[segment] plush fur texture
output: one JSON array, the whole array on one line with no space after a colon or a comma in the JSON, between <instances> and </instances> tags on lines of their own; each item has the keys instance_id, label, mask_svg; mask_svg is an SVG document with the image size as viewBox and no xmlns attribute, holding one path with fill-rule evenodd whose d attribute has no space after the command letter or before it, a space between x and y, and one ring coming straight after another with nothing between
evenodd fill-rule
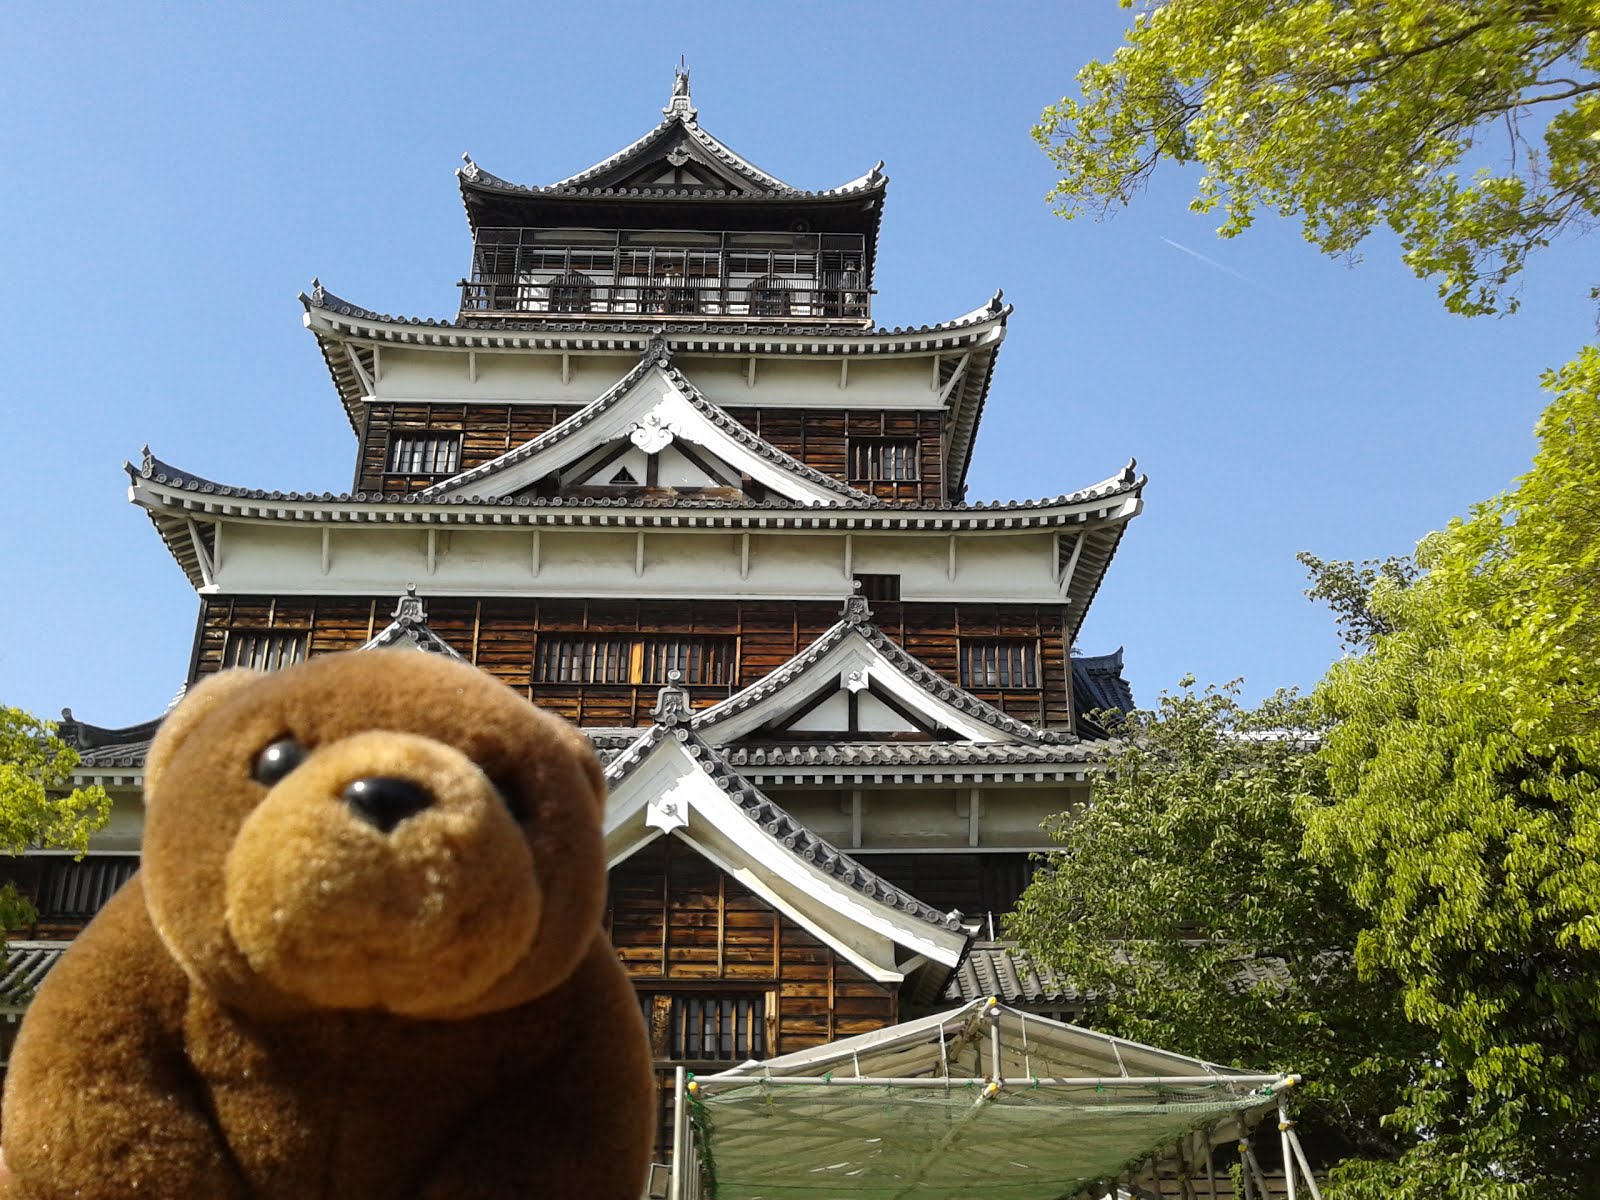
<instances>
[{"instance_id":1,"label":"plush fur texture","mask_svg":"<svg viewBox=\"0 0 1600 1200\"><path fill-rule=\"evenodd\" d=\"M327 657L269 676L231 671L199 685L163 725L146 764L147 811L142 869L93 922L41 988L19 1035L4 1101L5 1200L134 1197L302 1200L486 1200L544 1195L582 1200L634 1200L643 1193L654 1105L648 1046L635 995L600 927L606 873L599 824L606 789L593 751L577 731L474 669L419 652L393 651ZM350 801L352 783L404 779L426 805L385 827ZM293 769L262 770L262 750L276 743Z\"/></svg>"}]
</instances>

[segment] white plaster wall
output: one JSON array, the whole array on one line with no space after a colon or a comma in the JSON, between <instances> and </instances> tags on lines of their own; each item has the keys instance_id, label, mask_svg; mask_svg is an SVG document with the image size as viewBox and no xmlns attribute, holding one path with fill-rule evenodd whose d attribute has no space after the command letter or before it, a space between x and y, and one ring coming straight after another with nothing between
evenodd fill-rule
<instances>
[{"instance_id":1,"label":"white plaster wall","mask_svg":"<svg viewBox=\"0 0 1600 1200\"><path fill-rule=\"evenodd\" d=\"M428 570L426 525L330 525L329 571L322 574L322 526L231 520L224 527L214 593L279 592L289 594L386 592L413 581L424 594L839 599L850 589L844 566L844 534L807 532L750 534L748 574L741 579L741 533L645 531L644 571L636 575L637 532L550 528L540 530L536 571L533 529L513 526L435 527L433 571ZM947 577L948 536L857 533L852 534L852 571L900 573L904 600L1058 602L1053 574L1054 542L1050 532L972 534L957 538L957 578Z\"/></svg>"},{"instance_id":2,"label":"white plaster wall","mask_svg":"<svg viewBox=\"0 0 1600 1200\"><path fill-rule=\"evenodd\" d=\"M112 798L112 807L108 823L89 838L90 852L117 852L138 851L141 842L144 811L140 792L124 789L108 789Z\"/></svg>"},{"instance_id":3,"label":"white plaster wall","mask_svg":"<svg viewBox=\"0 0 1600 1200\"><path fill-rule=\"evenodd\" d=\"M963 849L1047 850L1052 843L1039 827L1047 817L1087 800L1087 786L1079 782L1044 785L985 784L981 786L978 845L972 847L969 811L970 787L904 785L862 789L862 849L880 850ZM806 827L845 850L851 849L850 791L829 787L783 786L769 785L762 790Z\"/></svg>"},{"instance_id":4,"label":"white plaster wall","mask_svg":"<svg viewBox=\"0 0 1600 1200\"><path fill-rule=\"evenodd\" d=\"M475 350L477 381L470 379L469 352L464 349L424 349L383 347L380 354L380 374L376 387L377 400L555 403L584 405L604 392L637 364L637 356L622 354L573 353L568 356L568 383L561 382L562 360L560 353Z\"/></svg>"},{"instance_id":5,"label":"white plaster wall","mask_svg":"<svg viewBox=\"0 0 1600 1200\"><path fill-rule=\"evenodd\" d=\"M727 355L701 357L680 355L676 364L710 400L725 406L771 405L780 407L835 408L939 408L938 394L932 386L932 354L881 359L850 357L845 387L840 388L840 359L833 356L756 358L756 386L748 386L748 357Z\"/></svg>"},{"instance_id":6,"label":"white plaster wall","mask_svg":"<svg viewBox=\"0 0 1600 1200\"><path fill-rule=\"evenodd\" d=\"M561 352L475 350L476 382L471 377L468 350L457 348L407 348L384 345L380 349L375 398L381 401L494 402L586 404L605 392L639 362L632 353L572 352L567 355L568 381L563 384ZM932 386L932 354L879 359L850 358L845 387L841 388L838 356L757 357L755 387L748 384L749 355L718 355L679 355L674 363L711 401L728 406L770 405L779 407L838 408L940 408L937 392Z\"/></svg>"}]
</instances>

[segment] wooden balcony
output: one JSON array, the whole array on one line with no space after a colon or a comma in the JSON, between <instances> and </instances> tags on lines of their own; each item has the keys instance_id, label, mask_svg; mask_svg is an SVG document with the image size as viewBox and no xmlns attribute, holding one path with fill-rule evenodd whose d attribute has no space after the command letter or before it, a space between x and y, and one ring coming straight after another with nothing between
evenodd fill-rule
<instances>
[{"instance_id":1,"label":"wooden balcony","mask_svg":"<svg viewBox=\"0 0 1600 1200\"><path fill-rule=\"evenodd\" d=\"M489 316L567 321L591 319L711 320L868 325L871 319L870 288L864 266L865 240L860 235L728 232L555 230L491 227L478 230L471 277L462 281L462 318Z\"/></svg>"}]
</instances>

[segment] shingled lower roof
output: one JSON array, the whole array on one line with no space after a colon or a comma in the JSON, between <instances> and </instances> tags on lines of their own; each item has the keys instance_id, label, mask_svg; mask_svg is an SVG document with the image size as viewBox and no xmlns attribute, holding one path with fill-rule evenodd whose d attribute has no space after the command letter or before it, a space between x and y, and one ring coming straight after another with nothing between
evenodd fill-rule
<instances>
[{"instance_id":1,"label":"shingled lower roof","mask_svg":"<svg viewBox=\"0 0 1600 1200\"><path fill-rule=\"evenodd\" d=\"M754 714L764 723L772 706L766 702L784 692L795 692L797 701L838 675L825 660L846 642L858 638L894 672L919 690L936 705L963 716L982 730L981 734L967 733L968 740L1024 742L1040 746L1077 744L1078 738L1069 731L1042 729L1012 717L938 674L905 650L873 623L870 606L862 596L847 598L841 620L787 662L759 680L717 704L695 714L692 720L695 730L721 746L748 732ZM717 729L726 724L739 732Z\"/></svg>"},{"instance_id":2,"label":"shingled lower roof","mask_svg":"<svg viewBox=\"0 0 1600 1200\"><path fill-rule=\"evenodd\" d=\"M878 914L870 925L896 942L953 966L968 937L959 912L942 912L916 899L802 825L749 781L691 727L688 695L679 687L662 688L651 726L626 750L612 757L605 768L611 795L606 821L613 862L623 860L658 836L673 834L705 850L708 835L701 823L708 821L734 843L756 835L789 863L787 870L773 862L723 865L746 866L745 881L767 889L764 897L835 945L864 968L882 977L886 964L864 960L859 947L818 926L816 912L797 911L793 903L797 891L836 914L835 919L860 924L864 914ZM686 785L685 768L669 768L666 775L635 795L627 783L665 754L684 760L690 778L699 778L729 800L743 830L728 828L725 818L692 811L694 789ZM835 894L841 887L869 906L865 909L841 908ZM776 869L785 879L767 877ZM788 897L778 886L788 883Z\"/></svg>"},{"instance_id":3,"label":"shingled lower roof","mask_svg":"<svg viewBox=\"0 0 1600 1200\"><path fill-rule=\"evenodd\" d=\"M0 1010L18 1011L25 1008L40 984L66 951L69 943L62 941L18 941L6 943L6 972L0 979Z\"/></svg>"}]
</instances>

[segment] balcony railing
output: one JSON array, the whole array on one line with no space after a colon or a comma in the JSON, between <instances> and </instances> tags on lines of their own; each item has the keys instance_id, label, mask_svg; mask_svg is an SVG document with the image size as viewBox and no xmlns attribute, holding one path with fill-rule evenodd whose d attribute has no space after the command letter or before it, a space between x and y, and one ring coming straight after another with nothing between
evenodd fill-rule
<instances>
[{"instance_id":1,"label":"balcony railing","mask_svg":"<svg viewBox=\"0 0 1600 1200\"><path fill-rule=\"evenodd\" d=\"M548 317L629 314L757 318L762 319L807 318L861 320L871 316L867 292L859 287L791 287L780 290L769 287L730 287L717 280L686 280L669 277L626 278L614 283L606 278L585 277L584 282L529 276L482 276L463 283L462 314L504 314Z\"/></svg>"},{"instance_id":2,"label":"balcony railing","mask_svg":"<svg viewBox=\"0 0 1600 1200\"><path fill-rule=\"evenodd\" d=\"M871 320L870 292L862 268L866 240L859 235L662 232L480 228L471 279L462 280L462 316L495 315L548 319L622 316L728 318L768 321L838 321L857 323Z\"/></svg>"}]
</instances>

